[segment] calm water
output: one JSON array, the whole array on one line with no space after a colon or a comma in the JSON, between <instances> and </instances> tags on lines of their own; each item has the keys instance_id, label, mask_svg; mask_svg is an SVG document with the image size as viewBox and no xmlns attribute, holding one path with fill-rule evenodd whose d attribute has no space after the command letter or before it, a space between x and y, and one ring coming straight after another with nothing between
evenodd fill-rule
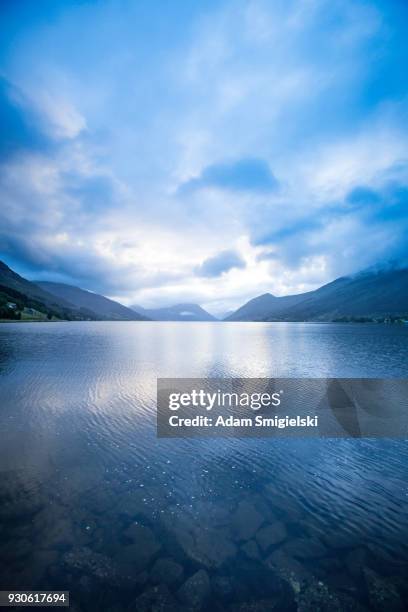
<instances>
[{"instance_id":1,"label":"calm water","mask_svg":"<svg viewBox=\"0 0 408 612\"><path fill-rule=\"evenodd\" d=\"M70 589L75 610L105 612L196 609L243 611L284 610L403 610L408 597L408 444L401 440L296 440L252 439L160 440L156 439L156 377L408 377L408 326L326 324L120 323L73 323L0 325L0 589Z\"/></svg>"}]
</instances>

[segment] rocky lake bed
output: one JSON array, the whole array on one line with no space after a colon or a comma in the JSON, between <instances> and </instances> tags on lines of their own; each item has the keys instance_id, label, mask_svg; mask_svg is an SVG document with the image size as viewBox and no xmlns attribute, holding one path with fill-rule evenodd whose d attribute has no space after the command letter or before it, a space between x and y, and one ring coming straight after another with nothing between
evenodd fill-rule
<instances>
[{"instance_id":1,"label":"rocky lake bed","mask_svg":"<svg viewBox=\"0 0 408 612\"><path fill-rule=\"evenodd\" d=\"M12 588L70 590L74 611L103 610L107 612L133 612L192 610L258 611L271 610L361 612L365 610L402 612L408 599L407 556L391 555L379 542L367 541L362 533L350 533L340 525L330 533L315 533L313 521L295 504L285 506L282 494L269 482L256 494L241 493L223 500L195 499L186 504L174 503L173 496L161 486L132 488L132 483L119 483L108 475L73 508L64 506L64 495L47 495L39 483L27 487L21 474L11 473L2 479L0 487L0 557L3 583ZM104 501L103 512L99 503L100 499Z\"/></svg>"}]
</instances>

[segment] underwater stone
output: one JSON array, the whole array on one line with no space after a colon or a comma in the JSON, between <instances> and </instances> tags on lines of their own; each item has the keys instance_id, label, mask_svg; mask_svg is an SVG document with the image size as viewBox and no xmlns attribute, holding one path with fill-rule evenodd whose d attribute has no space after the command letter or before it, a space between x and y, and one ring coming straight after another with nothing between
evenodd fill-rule
<instances>
[{"instance_id":1,"label":"underwater stone","mask_svg":"<svg viewBox=\"0 0 408 612\"><path fill-rule=\"evenodd\" d=\"M45 505L44 499L40 492L40 488L38 483L31 483L27 484L24 474L17 470L12 472L2 474L0 486L0 522L4 523L8 521L15 523L16 521L28 519L40 511Z\"/></svg>"},{"instance_id":2,"label":"underwater stone","mask_svg":"<svg viewBox=\"0 0 408 612\"><path fill-rule=\"evenodd\" d=\"M320 581L312 581L311 583L307 583L296 596L297 605L297 612L365 612L366 609L358 602L347 595L340 593L335 593L330 590L327 585Z\"/></svg>"},{"instance_id":3,"label":"underwater stone","mask_svg":"<svg viewBox=\"0 0 408 612\"><path fill-rule=\"evenodd\" d=\"M268 550L269 548L282 542L286 538L287 534L286 529L283 523L277 520L274 524L266 526L258 531L256 535L256 539L259 545L264 552Z\"/></svg>"},{"instance_id":4,"label":"underwater stone","mask_svg":"<svg viewBox=\"0 0 408 612\"><path fill-rule=\"evenodd\" d=\"M32 543L29 539L25 538L15 540L11 540L0 546L0 557L3 561L12 562L18 559L21 559L28 556L32 553L33 549Z\"/></svg>"},{"instance_id":5,"label":"underwater stone","mask_svg":"<svg viewBox=\"0 0 408 612\"><path fill-rule=\"evenodd\" d=\"M296 593L300 592L301 587L304 582L313 579L312 575L300 562L286 554L282 549L278 549L271 554L265 561L266 566L272 569L283 579L289 584L293 592Z\"/></svg>"},{"instance_id":6,"label":"underwater stone","mask_svg":"<svg viewBox=\"0 0 408 612\"><path fill-rule=\"evenodd\" d=\"M273 612L274 610L277 612L281 609L277 600L271 599L260 599L262 600L244 602L237 604L235 604L228 608L231 612Z\"/></svg>"},{"instance_id":7,"label":"underwater stone","mask_svg":"<svg viewBox=\"0 0 408 612\"><path fill-rule=\"evenodd\" d=\"M133 555L138 566L142 567L148 563L156 553L160 550L161 546L157 540L153 532L150 528L138 523L134 523L124 531L124 535L133 541L134 545L132 548Z\"/></svg>"},{"instance_id":8,"label":"underwater stone","mask_svg":"<svg viewBox=\"0 0 408 612\"><path fill-rule=\"evenodd\" d=\"M262 516L250 502L244 500L239 503L236 511L232 518L232 527L236 536L240 540L248 540L254 536L264 521Z\"/></svg>"},{"instance_id":9,"label":"underwater stone","mask_svg":"<svg viewBox=\"0 0 408 612\"><path fill-rule=\"evenodd\" d=\"M163 585L159 585L149 589L142 594L127 608L127 612L179 612L181 606L179 606L170 592L167 586Z\"/></svg>"},{"instance_id":10,"label":"underwater stone","mask_svg":"<svg viewBox=\"0 0 408 612\"><path fill-rule=\"evenodd\" d=\"M119 548L114 558L121 573L129 577L134 576L135 572L138 573L145 571L149 565L154 555L152 553L154 549L144 548L142 544L130 544Z\"/></svg>"},{"instance_id":11,"label":"underwater stone","mask_svg":"<svg viewBox=\"0 0 408 612\"><path fill-rule=\"evenodd\" d=\"M118 583L118 576L116 568L112 562L107 556L94 552L88 548L82 547L63 554L62 560L65 567L68 571L74 571L87 574L99 580L111 583Z\"/></svg>"},{"instance_id":12,"label":"underwater stone","mask_svg":"<svg viewBox=\"0 0 408 612\"><path fill-rule=\"evenodd\" d=\"M364 569L364 576L366 581L369 597L370 605L375 612L382 612L386 610L388 612L403 612L405 608L400 596L395 587L390 580L381 577L372 570L366 567Z\"/></svg>"},{"instance_id":13,"label":"underwater stone","mask_svg":"<svg viewBox=\"0 0 408 612\"><path fill-rule=\"evenodd\" d=\"M216 596L224 600L230 600L236 590L236 586L233 581L232 577L223 575L216 575L212 580L212 589Z\"/></svg>"},{"instance_id":14,"label":"underwater stone","mask_svg":"<svg viewBox=\"0 0 408 612\"><path fill-rule=\"evenodd\" d=\"M201 610L209 597L211 590L210 582L208 574L205 570L200 570L187 579L187 580L178 591L178 596L181 602L183 602L194 610Z\"/></svg>"},{"instance_id":15,"label":"underwater stone","mask_svg":"<svg viewBox=\"0 0 408 612\"><path fill-rule=\"evenodd\" d=\"M327 554L327 550L323 543L315 539L305 538L296 538L288 542L282 547L288 555L300 559L310 559L322 557Z\"/></svg>"},{"instance_id":16,"label":"underwater stone","mask_svg":"<svg viewBox=\"0 0 408 612\"><path fill-rule=\"evenodd\" d=\"M62 547L69 547L73 546L75 539L72 522L69 519L61 518L52 523L50 523L48 528L44 530L44 535L41 544L41 548L48 549L52 549Z\"/></svg>"},{"instance_id":17,"label":"underwater stone","mask_svg":"<svg viewBox=\"0 0 408 612\"><path fill-rule=\"evenodd\" d=\"M261 557L259 548L257 544L254 540L250 540L241 546L241 550L245 553L248 558L254 560L259 560Z\"/></svg>"},{"instance_id":18,"label":"underwater stone","mask_svg":"<svg viewBox=\"0 0 408 612\"><path fill-rule=\"evenodd\" d=\"M182 566L171 558L161 558L156 561L151 571L150 578L154 583L161 583L171 585L178 582L182 579L184 571Z\"/></svg>"},{"instance_id":19,"label":"underwater stone","mask_svg":"<svg viewBox=\"0 0 408 612\"><path fill-rule=\"evenodd\" d=\"M176 539L178 544L189 558L208 568L218 568L228 559L236 555L237 548L230 538L228 529L224 528L204 528L198 523L194 519L191 515L182 508L172 507L169 511L162 519L166 528Z\"/></svg>"}]
</instances>

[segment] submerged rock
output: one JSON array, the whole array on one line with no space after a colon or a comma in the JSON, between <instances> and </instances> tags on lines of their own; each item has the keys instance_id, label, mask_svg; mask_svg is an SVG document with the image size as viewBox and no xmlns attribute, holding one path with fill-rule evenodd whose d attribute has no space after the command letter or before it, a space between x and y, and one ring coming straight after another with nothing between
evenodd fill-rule
<instances>
[{"instance_id":1,"label":"submerged rock","mask_svg":"<svg viewBox=\"0 0 408 612\"><path fill-rule=\"evenodd\" d=\"M217 503L210 501L196 501L193 508L191 510L191 515L195 520L199 520L201 525L207 528L207 527L216 528L228 526L231 521L231 514L233 511L234 507L231 502Z\"/></svg>"},{"instance_id":2,"label":"submerged rock","mask_svg":"<svg viewBox=\"0 0 408 612\"><path fill-rule=\"evenodd\" d=\"M72 547L75 543L75 537L72 522L66 518L60 518L53 522L49 521L46 529L42 530L44 534L41 541L41 547L45 549L64 548Z\"/></svg>"},{"instance_id":3,"label":"submerged rock","mask_svg":"<svg viewBox=\"0 0 408 612\"><path fill-rule=\"evenodd\" d=\"M176 583L181 581L184 573L183 568L179 563L170 558L161 558L156 561L151 571L150 578L153 583L162 583L168 585L172 585Z\"/></svg>"},{"instance_id":4,"label":"submerged rock","mask_svg":"<svg viewBox=\"0 0 408 612\"><path fill-rule=\"evenodd\" d=\"M212 590L214 593L216 598L219 598L226 601L230 601L236 590L236 585L234 581L233 577L224 575L216 575L212 580Z\"/></svg>"},{"instance_id":5,"label":"submerged rock","mask_svg":"<svg viewBox=\"0 0 408 612\"><path fill-rule=\"evenodd\" d=\"M361 604L347 595L342 593L334 593L322 581L313 581L305 585L296 596L297 606L297 612L364 612L367 610Z\"/></svg>"},{"instance_id":6,"label":"submerged rock","mask_svg":"<svg viewBox=\"0 0 408 612\"><path fill-rule=\"evenodd\" d=\"M38 550L33 553L33 555L23 574L27 577L27 583L25 579L21 581L26 584L35 585L43 584L43 581L46 577L51 567L57 563L59 556L56 551L46 550Z\"/></svg>"},{"instance_id":7,"label":"submerged rock","mask_svg":"<svg viewBox=\"0 0 408 612\"><path fill-rule=\"evenodd\" d=\"M134 576L135 573L139 575L145 573L147 574L147 569L152 559L148 551L145 550L137 544L129 544L131 545L121 546L118 550L114 557L115 562L117 565L121 574L128 576Z\"/></svg>"},{"instance_id":8,"label":"submerged rock","mask_svg":"<svg viewBox=\"0 0 408 612\"><path fill-rule=\"evenodd\" d=\"M147 590L141 595L127 608L127 612L179 612L180 608L173 596L171 594L167 586L163 585L158 585Z\"/></svg>"},{"instance_id":9,"label":"submerged rock","mask_svg":"<svg viewBox=\"0 0 408 612\"><path fill-rule=\"evenodd\" d=\"M258 546L255 540L250 540L241 546L241 549L249 559L255 560L259 560L261 557L260 551Z\"/></svg>"},{"instance_id":10,"label":"submerged rock","mask_svg":"<svg viewBox=\"0 0 408 612\"><path fill-rule=\"evenodd\" d=\"M323 543L316 539L306 538L296 538L286 543L283 548L288 555L300 559L312 559L322 557L327 554L327 550Z\"/></svg>"},{"instance_id":11,"label":"submerged rock","mask_svg":"<svg viewBox=\"0 0 408 612\"><path fill-rule=\"evenodd\" d=\"M128 491L123 495L119 499L118 509L120 514L133 519L140 518L151 520L155 518L166 505L165 497L162 491L157 488L144 488Z\"/></svg>"},{"instance_id":12,"label":"submerged rock","mask_svg":"<svg viewBox=\"0 0 408 612\"><path fill-rule=\"evenodd\" d=\"M284 541L287 535L286 529L284 524L280 521L276 521L274 524L266 526L258 531L256 535L256 539L260 547L265 552L270 548Z\"/></svg>"},{"instance_id":13,"label":"submerged rock","mask_svg":"<svg viewBox=\"0 0 408 612\"><path fill-rule=\"evenodd\" d=\"M122 547L120 554L125 556L128 563L134 565L136 569L140 570L146 567L159 550L160 550L161 546L151 529L141 524L134 523L124 531L124 535L128 538L133 541L132 545Z\"/></svg>"},{"instance_id":14,"label":"submerged rock","mask_svg":"<svg viewBox=\"0 0 408 612\"><path fill-rule=\"evenodd\" d=\"M210 580L208 574L205 570L200 570L192 575L181 587L178 592L178 596L179 600L194 610L201 610L208 599L210 595L211 589Z\"/></svg>"},{"instance_id":15,"label":"submerged rock","mask_svg":"<svg viewBox=\"0 0 408 612\"><path fill-rule=\"evenodd\" d=\"M298 561L292 557L290 557L283 549L278 549L271 554L265 561L266 566L275 571L281 578L287 582L295 595L299 593L304 583L313 579L312 574Z\"/></svg>"},{"instance_id":16,"label":"submerged rock","mask_svg":"<svg viewBox=\"0 0 408 612\"><path fill-rule=\"evenodd\" d=\"M208 568L217 568L223 565L224 562L236 555L237 548L230 538L229 530L226 528L214 528L208 527L204 528L200 523L197 523L191 515L183 509L174 506L163 518L163 522L168 532L172 534L183 551L189 558L202 565Z\"/></svg>"},{"instance_id":17,"label":"submerged rock","mask_svg":"<svg viewBox=\"0 0 408 612\"><path fill-rule=\"evenodd\" d=\"M43 508L45 504L44 498L41 492L39 483L28 479L28 476L22 471L16 470L11 472L3 472L1 476L0 487L0 522L5 523L9 521L14 522L29 519Z\"/></svg>"},{"instance_id":18,"label":"submerged rock","mask_svg":"<svg viewBox=\"0 0 408 612\"><path fill-rule=\"evenodd\" d=\"M261 600L244 602L238 604L234 604L229 607L230 612L271 612L275 611L278 612L282 610L281 605L279 600L271 599L259 599ZM290 608L285 608L285 612L289 612Z\"/></svg>"},{"instance_id":19,"label":"submerged rock","mask_svg":"<svg viewBox=\"0 0 408 612\"><path fill-rule=\"evenodd\" d=\"M0 557L3 563L7 559L7 563L26 558L33 552L33 547L32 543L29 539L25 538L18 539L10 540L1 545L0 546Z\"/></svg>"},{"instance_id":20,"label":"submerged rock","mask_svg":"<svg viewBox=\"0 0 408 612\"><path fill-rule=\"evenodd\" d=\"M236 511L232 518L231 522L234 533L238 540L248 540L253 537L263 523L264 521L262 516L250 502L244 500L239 503Z\"/></svg>"},{"instance_id":21,"label":"submerged rock","mask_svg":"<svg viewBox=\"0 0 408 612\"><path fill-rule=\"evenodd\" d=\"M388 579L381 577L372 570L366 567L364 570L364 575L369 595L370 607L376 612L403 612L405 609L403 602L394 584Z\"/></svg>"},{"instance_id":22,"label":"submerged rock","mask_svg":"<svg viewBox=\"0 0 408 612\"><path fill-rule=\"evenodd\" d=\"M117 584L120 582L116 567L108 557L100 553L96 553L85 547L81 547L68 552L63 555L62 560L66 570L70 572L79 572L90 576L101 581L111 584Z\"/></svg>"}]
</instances>

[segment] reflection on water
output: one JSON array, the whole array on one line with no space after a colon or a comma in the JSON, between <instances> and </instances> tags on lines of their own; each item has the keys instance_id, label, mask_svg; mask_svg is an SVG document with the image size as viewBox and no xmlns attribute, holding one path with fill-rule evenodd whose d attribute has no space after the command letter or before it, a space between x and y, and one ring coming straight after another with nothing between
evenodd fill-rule
<instances>
[{"instance_id":1,"label":"reflection on water","mask_svg":"<svg viewBox=\"0 0 408 612\"><path fill-rule=\"evenodd\" d=\"M323 324L117 323L8 324L0 326L0 421L2 445L0 459L0 589L69 589L77 611L164 610L403 610L407 598L408 526L407 446L404 441L355 440L193 439L158 440L155 433L156 377L407 377L408 329L400 326Z\"/></svg>"}]
</instances>

